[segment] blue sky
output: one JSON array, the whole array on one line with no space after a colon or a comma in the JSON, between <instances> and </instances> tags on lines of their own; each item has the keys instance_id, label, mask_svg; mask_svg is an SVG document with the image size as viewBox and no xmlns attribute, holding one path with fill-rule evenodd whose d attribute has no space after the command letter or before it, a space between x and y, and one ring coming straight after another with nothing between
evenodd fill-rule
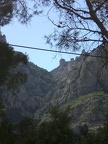
<instances>
[{"instance_id":1,"label":"blue sky","mask_svg":"<svg viewBox=\"0 0 108 144\"><path fill-rule=\"evenodd\" d=\"M11 44L24 45L33 47L37 47L41 48L50 49L50 46L46 44L45 43L44 35L51 34L49 33L53 32L54 25L44 17L42 16L35 16L32 20L27 26L25 25L20 24L17 20L14 19L10 24L5 26L1 28L2 33L6 35L7 42ZM29 61L30 61L42 68L46 69L46 70L50 71L57 67L59 64L59 60L62 58L68 61L73 57L75 56L71 55L63 54L48 52L33 50L18 48L14 47L15 51L20 51L27 54L29 57Z\"/></svg>"}]
</instances>

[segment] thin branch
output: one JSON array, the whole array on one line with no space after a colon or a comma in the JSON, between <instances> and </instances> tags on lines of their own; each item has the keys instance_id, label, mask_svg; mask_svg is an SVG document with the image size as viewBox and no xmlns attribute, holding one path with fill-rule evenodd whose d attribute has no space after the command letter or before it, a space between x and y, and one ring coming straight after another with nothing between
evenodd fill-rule
<instances>
[{"instance_id":1,"label":"thin branch","mask_svg":"<svg viewBox=\"0 0 108 144\"><path fill-rule=\"evenodd\" d=\"M95 30L90 29L83 27L85 28L77 27L75 28L74 26L74 28L70 28L70 31L74 29L75 30L77 30L88 31L92 33L97 33L101 35L102 35L102 32Z\"/></svg>"},{"instance_id":2,"label":"thin branch","mask_svg":"<svg viewBox=\"0 0 108 144\"><path fill-rule=\"evenodd\" d=\"M71 41L78 42L103 42L103 40L96 39L92 39L85 38L81 39L70 39Z\"/></svg>"},{"instance_id":3,"label":"thin branch","mask_svg":"<svg viewBox=\"0 0 108 144\"><path fill-rule=\"evenodd\" d=\"M104 4L106 0L104 1L99 5L98 6L94 11L95 13L99 10L101 9L101 8Z\"/></svg>"},{"instance_id":4,"label":"thin branch","mask_svg":"<svg viewBox=\"0 0 108 144\"><path fill-rule=\"evenodd\" d=\"M65 4L67 8L69 7L69 9L72 9L77 12L81 12L85 14L89 14L89 12L84 10L78 9L73 9L75 8L70 6L70 8L67 4Z\"/></svg>"},{"instance_id":5,"label":"thin branch","mask_svg":"<svg viewBox=\"0 0 108 144\"><path fill-rule=\"evenodd\" d=\"M78 17L80 17L82 19L87 20L91 20L91 17L85 17L81 15L74 11L77 9L71 9L67 7L65 7L60 4L59 3L57 0L54 0L56 5L57 5L61 8L67 11L69 11L74 14Z\"/></svg>"},{"instance_id":6,"label":"thin branch","mask_svg":"<svg viewBox=\"0 0 108 144\"><path fill-rule=\"evenodd\" d=\"M108 32L106 28L105 28L103 24L98 18L96 15L96 14L93 9L92 6L91 2L89 1L91 0L86 0L86 3L89 9L90 14L92 19L97 25L100 29L103 35L108 39Z\"/></svg>"}]
</instances>

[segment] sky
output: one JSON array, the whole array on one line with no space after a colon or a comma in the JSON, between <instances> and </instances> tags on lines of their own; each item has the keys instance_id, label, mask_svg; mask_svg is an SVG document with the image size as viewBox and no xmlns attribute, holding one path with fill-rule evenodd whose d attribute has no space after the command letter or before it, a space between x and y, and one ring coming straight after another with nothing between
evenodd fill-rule
<instances>
[{"instance_id":1,"label":"sky","mask_svg":"<svg viewBox=\"0 0 108 144\"><path fill-rule=\"evenodd\" d=\"M46 42L44 38L44 36L53 32L54 26L50 21L43 16L35 16L27 26L19 23L16 19L12 20L13 21L9 24L3 27L1 27L1 31L6 37L6 39L9 44L22 45L33 47L36 47L46 49L50 49L50 47ZM53 70L54 69L59 66L59 60L63 58L64 59L67 61L76 56L71 55L63 54L48 52L34 50L28 49L26 49L14 47L15 52L16 51L19 51L27 54L29 58L29 61L34 63L36 65L49 71Z\"/></svg>"}]
</instances>

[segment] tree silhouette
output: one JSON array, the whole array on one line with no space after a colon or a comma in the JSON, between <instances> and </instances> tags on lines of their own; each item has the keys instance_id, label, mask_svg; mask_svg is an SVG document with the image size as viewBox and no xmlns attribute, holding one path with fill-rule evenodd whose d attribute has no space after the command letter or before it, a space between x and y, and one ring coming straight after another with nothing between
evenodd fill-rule
<instances>
[{"instance_id":1,"label":"tree silhouette","mask_svg":"<svg viewBox=\"0 0 108 144\"><path fill-rule=\"evenodd\" d=\"M52 34L46 37L47 38L47 42L52 44L53 46L52 40L56 41L56 46L60 48L66 49L70 48L74 50L78 50L82 45L84 47L85 43L87 48L88 44L90 46L94 45L97 46L101 44L104 46L108 41L108 1L106 0L100 1L102 0L82 0L84 1L76 0L62 0L64 1L58 0L53 0L53 7L49 10L48 15L49 20L58 28ZM50 12L55 10L56 11L58 18L58 20L57 21L50 17Z\"/></svg>"},{"instance_id":2,"label":"tree silhouette","mask_svg":"<svg viewBox=\"0 0 108 144\"><path fill-rule=\"evenodd\" d=\"M42 122L40 126L39 125L38 135L38 139L41 144L46 144L44 143L51 144L61 144L59 143L66 144L71 143L75 140L75 136L73 131L72 130L69 126L70 118L70 116L69 116L67 111L62 111L55 107L52 107L49 112L50 114L49 120L45 122Z\"/></svg>"},{"instance_id":3,"label":"tree silhouette","mask_svg":"<svg viewBox=\"0 0 108 144\"><path fill-rule=\"evenodd\" d=\"M9 90L15 89L14 90L20 85L20 84L25 82L27 78L27 75L26 74L22 72L17 70L16 72L16 69L19 63L27 64L28 63L28 59L26 55L19 53L14 51L12 47L11 47L6 43L0 43L0 86L4 85L5 84Z\"/></svg>"},{"instance_id":4,"label":"tree silhouette","mask_svg":"<svg viewBox=\"0 0 108 144\"><path fill-rule=\"evenodd\" d=\"M12 1L6 0L1 0L0 3L0 15L1 19L0 24L2 26L9 23L15 16L22 24L26 23L35 15L37 15L43 11L44 11L44 7L41 6L49 7L48 14L47 12L47 17L56 27L56 28L53 33L48 36L46 36L47 40L47 43L49 43L61 49L66 49L66 50L70 48L73 50L77 50L81 47L79 46L85 47L89 46L89 48L93 47L93 44L96 48L96 46L101 45L105 46L108 41L108 1L106 0L100 1L102 0L81 0L83 1L77 0L52 0L54 1L48 0L41 0L43 1L37 0L38 1L32 0L27 1L17 0L10 0ZM52 13L56 12L55 13L57 19L52 17Z\"/></svg>"}]
</instances>

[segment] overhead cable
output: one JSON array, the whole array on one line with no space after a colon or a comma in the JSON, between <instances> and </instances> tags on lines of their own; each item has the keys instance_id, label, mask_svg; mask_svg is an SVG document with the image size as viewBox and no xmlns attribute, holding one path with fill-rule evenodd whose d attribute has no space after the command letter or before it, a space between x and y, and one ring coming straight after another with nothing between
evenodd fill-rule
<instances>
[{"instance_id":1,"label":"overhead cable","mask_svg":"<svg viewBox=\"0 0 108 144\"><path fill-rule=\"evenodd\" d=\"M55 50L47 49L34 47L21 45L11 44L9 44L10 46L24 48L25 49L29 49L42 51L51 52L58 53L69 54L83 56L87 56L99 58L103 58L108 59L108 57L100 56L96 55L92 55L89 53L82 54L78 53L70 52L65 51Z\"/></svg>"}]
</instances>

